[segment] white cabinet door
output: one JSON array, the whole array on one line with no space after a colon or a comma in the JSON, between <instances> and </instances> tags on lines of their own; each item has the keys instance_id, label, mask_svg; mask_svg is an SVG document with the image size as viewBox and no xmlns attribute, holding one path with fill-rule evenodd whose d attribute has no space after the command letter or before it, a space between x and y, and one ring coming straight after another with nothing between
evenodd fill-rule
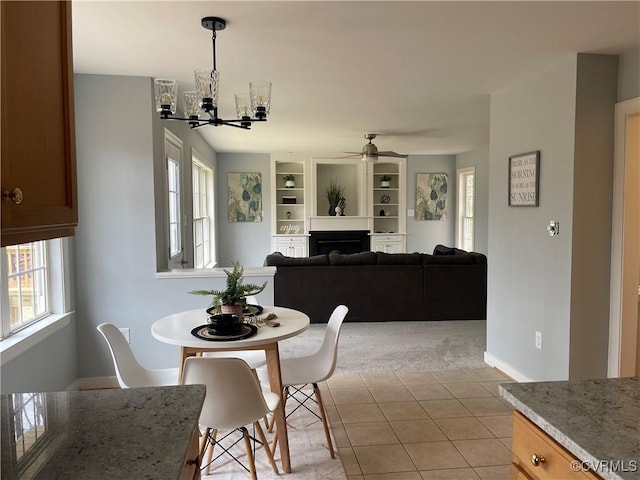
<instances>
[{"instance_id":1,"label":"white cabinet door","mask_svg":"<svg viewBox=\"0 0 640 480\"><path fill-rule=\"evenodd\" d=\"M286 256L293 257L307 257L307 238L305 237L275 236L273 239L274 250L279 252Z\"/></svg>"},{"instance_id":2,"label":"white cabinet door","mask_svg":"<svg viewBox=\"0 0 640 480\"><path fill-rule=\"evenodd\" d=\"M405 247L404 236L400 235L385 235L383 236L375 235L371 237L371 250L386 253L405 253Z\"/></svg>"}]
</instances>

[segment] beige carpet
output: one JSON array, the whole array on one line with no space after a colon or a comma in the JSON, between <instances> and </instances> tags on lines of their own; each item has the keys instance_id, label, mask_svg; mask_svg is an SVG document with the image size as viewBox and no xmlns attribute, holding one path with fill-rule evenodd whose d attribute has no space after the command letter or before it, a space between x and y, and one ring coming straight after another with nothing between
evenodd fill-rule
<instances>
[{"instance_id":1,"label":"beige carpet","mask_svg":"<svg viewBox=\"0 0 640 480\"><path fill-rule=\"evenodd\" d=\"M262 448L258 448L255 453L257 475L259 480L285 479L290 480L347 480L341 461L336 454L336 459L331 459L327 447L323 428L321 423L315 417L303 410L298 410L288 420L288 426L292 472L288 474L282 474L279 447L275 455L276 462L280 471L280 475L276 475L273 471ZM202 475L202 480L246 480L250 478L250 474L234 461L225 455L217 460L209 475ZM233 454L238 454L241 461L246 464L246 456L244 452L244 444L242 441L232 448ZM267 438L271 440L271 435L267 432Z\"/></svg>"}]
</instances>

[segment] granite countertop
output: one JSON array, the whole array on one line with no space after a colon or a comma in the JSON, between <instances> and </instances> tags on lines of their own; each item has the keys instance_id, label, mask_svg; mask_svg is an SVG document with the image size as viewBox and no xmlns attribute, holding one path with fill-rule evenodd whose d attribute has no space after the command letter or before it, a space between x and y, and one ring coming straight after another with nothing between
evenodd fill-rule
<instances>
[{"instance_id":1,"label":"granite countertop","mask_svg":"<svg viewBox=\"0 0 640 480\"><path fill-rule=\"evenodd\" d=\"M631 378L521 383L505 384L500 385L500 394L519 411L580 460L586 462L601 478L615 480L640 479L640 378Z\"/></svg>"},{"instance_id":2,"label":"granite countertop","mask_svg":"<svg viewBox=\"0 0 640 480\"><path fill-rule=\"evenodd\" d=\"M200 385L59 392L32 394L5 394L0 396L2 408L2 479L57 479L110 480L142 478L175 480L180 478L194 430L197 426L205 394L205 387ZM35 429L30 427L29 434L16 438L15 431L20 429L20 422L27 427L38 423L38 439L32 447L22 441L33 436ZM21 414L11 415L21 401L26 402Z\"/></svg>"}]
</instances>

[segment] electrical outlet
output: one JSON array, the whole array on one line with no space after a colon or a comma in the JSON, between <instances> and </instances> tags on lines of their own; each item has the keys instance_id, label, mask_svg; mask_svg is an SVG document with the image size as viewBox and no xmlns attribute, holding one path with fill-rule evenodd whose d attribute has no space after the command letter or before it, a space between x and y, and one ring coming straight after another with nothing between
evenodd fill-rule
<instances>
[{"instance_id":1,"label":"electrical outlet","mask_svg":"<svg viewBox=\"0 0 640 480\"><path fill-rule=\"evenodd\" d=\"M542 332L538 331L536 331L535 334L535 347L538 349L542 350L542 343L543 339Z\"/></svg>"},{"instance_id":2,"label":"electrical outlet","mask_svg":"<svg viewBox=\"0 0 640 480\"><path fill-rule=\"evenodd\" d=\"M119 328L120 331L123 335L128 343L130 344L130 329L128 328Z\"/></svg>"}]
</instances>

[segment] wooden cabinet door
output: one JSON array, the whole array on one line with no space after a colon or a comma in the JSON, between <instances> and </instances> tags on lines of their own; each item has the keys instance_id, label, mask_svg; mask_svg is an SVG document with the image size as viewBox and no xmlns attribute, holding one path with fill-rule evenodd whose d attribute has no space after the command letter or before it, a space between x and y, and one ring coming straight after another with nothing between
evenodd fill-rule
<instances>
[{"instance_id":1,"label":"wooden cabinet door","mask_svg":"<svg viewBox=\"0 0 640 480\"><path fill-rule=\"evenodd\" d=\"M1 165L2 169L1 192L11 194L17 187L24 197L20 203L10 198L2 200L2 246L19 243L71 235L77 222L77 210L71 23L71 2L41 2L18 1L14 2L1 2Z\"/></svg>"}]
</instances>

